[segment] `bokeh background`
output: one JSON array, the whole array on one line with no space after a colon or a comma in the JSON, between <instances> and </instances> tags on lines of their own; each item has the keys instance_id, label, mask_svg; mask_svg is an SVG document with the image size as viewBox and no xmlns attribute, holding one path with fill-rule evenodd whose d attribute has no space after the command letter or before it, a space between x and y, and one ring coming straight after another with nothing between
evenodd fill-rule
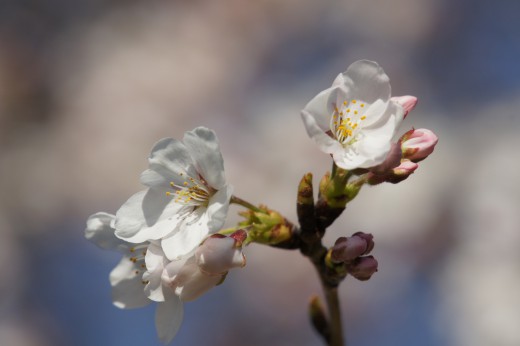
<instances>
[{"instance_id":1,"label":"bokeh background","mask_svg":"<svg viewBox=\"0 0 520 346\"><path fill-rule=\"evenodd\" d=\"M441 139L435 151L405 183L366 188L328 232L326 242L331 245L337 237L361 231L374 233L380 270L368 283L349 278L341 287L342 307L347 338L350 346L389 345L520 346L520 136L520 19L519 0L365 0L331 1L280 0L236 1L2 0L0 10L0 344L17 346L158 345L153 319L154 307L125 311L111 305L108 275L120 255L103 251L83 239L86 217L97 211L115 212L129 196L140 189L138 178L154 141L167 136L180 138L186 130L202 125L215 129L220 138L227 175L238 195L254 203L264 203L295 220L295 192L299 177L311 170L317 179L329 169L330 162L306 136L298 111L353 61L364 58L379 61L391 79L394 95L413 94L421 100L402 128L431 128ZM173 345L320 345L321 340L312 331L306 315L308 297L321 291L311 265L297 253L252 245L246 251L248 266L230 273L225 283L186 307L185 321ZM235 206L228 219L230 224L237 220Z\"/></svg>"}]
</instances>

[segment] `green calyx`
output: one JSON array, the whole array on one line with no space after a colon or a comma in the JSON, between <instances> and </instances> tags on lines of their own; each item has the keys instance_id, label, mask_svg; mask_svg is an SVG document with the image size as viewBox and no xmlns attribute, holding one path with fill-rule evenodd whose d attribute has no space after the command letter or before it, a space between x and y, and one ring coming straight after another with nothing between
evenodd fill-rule
<instances>
[{"instance_id":1,"label":"green calyx","mask_svg":"<svg viewBox=\"0 0 520 346\"><path fill-rule=\"evenodd\" d=\"M239 227L248 229L248 242L255 242L268 245L273 245L281 243L290 239L293 232L294 226L279 213L264 206L260 206L258 211L249 210L238 213L246 219L239 223Z\"/></svg>"},{"instance_id":2,"label":"green calyx","mask_svg":"<svg viewBox=\"0 0 520 346\"><path fill-rule=\"evenodd\" d=\"M320 182L320 198L326 202L330 207L335 208L344 208L348 201L348 196L345 192L345 188L350 175L348 171L336 167L331 174L327 172L323 177Z\"/></svg>"},{"instance_id":3,"label":"green calyx","mask_svg":"<svg viewBox=\"0 0 520 346\"><path fill-rule=\"evenodd\" d=\"M362 186L367 182L362 178L349 182L349 180L352 176L352 172L340 168L334 165L333 168L332 174L327 172L320 182L320 199L326 203L331 208L345 208L346 204L355 198L359 192Z\"/></svg>"}]
</instances>

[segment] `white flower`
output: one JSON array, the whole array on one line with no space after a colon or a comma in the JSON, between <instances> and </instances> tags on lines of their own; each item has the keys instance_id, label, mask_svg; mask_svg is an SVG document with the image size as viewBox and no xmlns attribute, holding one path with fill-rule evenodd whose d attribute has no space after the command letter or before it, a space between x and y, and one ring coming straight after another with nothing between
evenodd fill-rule
<instances>
[{"instance_id":1,"label":"white flower","mask_svg":"<svg viewBox=\"0 0 520 346\"><path fill-rule=\"evenodd\" d=\"M171 138L165 138L155 144L149 158L149 168L141 174L141 182L149 188L134 195L117 211L115 224L116 236L128 242L137 243L152 240L161 240L162 247L167 257L172 260L180 258L192 252L207 235L220 229L224 223L233 189L225 180L223 161L217 138L214 132L204 127L198 127L192 131L186 132L182 142Z\"/></svg>"},{"instance_id":2,"label":"white flower","mask_svg":"<svg viewBox=\"0 0 520 346\"><path fill-rule=\"evenodd\" d=\"M245 266L245 257L242 252L242 240L217 234L209 237L191 254L180 259L171 261L167 259L161 247L151 244L146 255L146 263L147 271L142 278L149 282L145 290L149 298L156 301L164 301L169 294L175 293L182 301L192 301L224 280L227 273L232 268Z\"/></svg>"},{"instance_id":3,"label":"white flower","mask_svg":"<svg viewBox=\"0 0 520 346\"><path fill-rule=\"evenodd\" d=\"M167 343L172 340L179 328L182 319L176 318L175 311L182 310L182 302L192 301L220 283L224 280L228 270L235 267L243 267L245 263L245 258L241 251L242 241L216 234L206 239L195 251L188 256L172 261L167 259L162 248L154 243L150 244L146 256L146 262L147 272L143 275L143 279L146 283L145 292L149 299L160 302L156 314L156 327L160 340ZM162 307L164 304L169 307Z\"/></svg>"},{"instance_id":4,"label":"white flower","mask_svg":"<svg viewBox=\"0 0 520 346\"><path fill-rule=\"evenodd\" d=\"M391 98L391 89L388 77L383 70L377 63L365 60L355 62L343 73L338 75L331 87L320 93L306 105L301 114L308 134L318 145L322 151L332 155L334 161L338 167L349 170L360 168L369 168L381 164L385 159L390 150L391 141L404 117L406 104L406 113L415 107L416 98L412 97L400 98Z\"/></svg>"},{"instance_id":5,"label":"white flower","mask_svg":"<svg viewBox=\"0 0 520 346\"><path fill-rule=\"evenodd\" d=\"M113 225L116 216L101 212L91 215L87 221L87 227L85 231L85 237L103 249L116 250L125 254L120 262L112 271L109 276L112 287L112 296L114 305L120 308L136 308L148 305L151 301L148 297L149 287L155 284L148 280L151 275L143 275L148 273L145 262L145 257L150 249L158 246L152 243L132 244L115 237ZM179 297L173 294L167 294L158 304L156 310L156 326L160 340L165 343L171 341L179 329L183 319L183 306Z\"/></svg>"}]
</instances>

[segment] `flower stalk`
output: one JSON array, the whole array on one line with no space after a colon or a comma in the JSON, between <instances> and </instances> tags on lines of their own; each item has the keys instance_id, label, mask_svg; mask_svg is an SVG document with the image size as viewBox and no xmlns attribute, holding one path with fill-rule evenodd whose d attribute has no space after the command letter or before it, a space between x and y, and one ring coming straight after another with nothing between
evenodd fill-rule
<instances>
[{"instance_id":1,"label":"flower stalk","mask_svg":"<svg viewBox=\"0 0 520 346\"><path fill-rule=\"evenodd\" d=\"M300 245L300 251L304 255L312 262L320 278L326 301L328 313L328 318L324 317L323 309L319 306L319 302L315 296L311 301L310 310L311 321L318 332L325 340L329 346L339 346L344 345L339 299L337 289L340 282L344 279L346 275L343 270L335 270L343 265L332 264L332 268L326 264L327 250L322 243L322 239L325 229L322 224L316 223L316 212L312 195L312 176L309 172L301 180L298 188L297 203L298 218L300 223L301 231L300 236L301 240ZM340 178L345 180L345 175ZM336 177L338 172L334 172Z\"/></svg>"},{"instance_id":2,"label":"flower stalk","mask_svg":"<svg viewBox=\"0 0 520 346\"><path fill-rule=\"evenodd\" d=\"M230 203L240 205L246 208L256 212L262 212L262 209L261 209L246 201L234 195L232 195L230 201Z\"/></svg>"},{"instance_id":3,"label":"flower stalk","mask_svg":"<svg viewBox=\"0 0 520 346\"><path fill-rule=\"evenodd\" d=\"M327 285L322 281L323 288L329 312L329 319L330 337L329 346L343 346L345 345L343 333L340 304L337 287L331 287Z\"/></svg>"}]
</instances>

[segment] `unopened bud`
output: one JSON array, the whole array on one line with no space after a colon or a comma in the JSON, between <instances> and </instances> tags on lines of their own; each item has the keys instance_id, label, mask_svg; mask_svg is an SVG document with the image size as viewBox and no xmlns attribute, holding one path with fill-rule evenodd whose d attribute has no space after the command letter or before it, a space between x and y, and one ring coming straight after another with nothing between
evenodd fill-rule
<instances>
[{"instance_id":1,"label":"unopened bud","mask_svg":"<svg viewBox=\"0 0 520 346\"><path fill-rule=\"evenodd\" d=\"M309 305L309 314L311 321L317 332L325 338L325 340L329 340L330 336L329 324L326 317L324 308L323 307L318 296L312 296Z\"/></svg>"},{"instance_id":2,"label":"unopened bud","mask_svg":"<svg viewBox=\"0 0 520 346\"><path fill-rule=\"evenodd\" d=\"M331 253L331 260L336 263L344 262L348 262L353 260L360 256L366 254L372 250L374 246L373 237L371 234L367 234L359 232L354 235L350 237L342 237L338 238L333 247Z\"/></svg>"},{"instance_id":3,"label":"unopened bud","mask_svg":"<svg viewBox=\"0 0 520 346\"><path fill-rule=\"evenodd\" d=\"M438 141L438 137L431 131L427 129L412 129L403 135L400 140L401 144L402 156L404 159L408 159L414 162L418 162L424 159L430 155L433 151Z\"/></svg>"},{"instance_id":4,"label":"unopened bud","mask_svg":"<svg viewBox=\"0 0 520 346\"><path fill-rule=\"evenodd\" d=\"M367 244L367 248L363 254L364 255L365 255L371 252L373 249L375 245L374 241L373 240L373 235L369 233L359 232L357 232L353 234L353 237L359 237L365 240Z\"/></svg>"},{"instance_id":5,"label":"unopened bud","mask_svg":"<svg viewBox=\"0 0 520 346\"><path fill-rule=\"evenodd\" d=\"M385 178L385 181L396 184L406 179L418 168L418 164L414 162L407 160L402 160L401 164L397 167L393 169L392 174L388 174Z\"/></svg>"},{"instance_id":6,"label":"unopened bud","mask_svg":"<svg viewBox=\"0 0 520 346\"><path fill-rule=\"evenodd\" d=\"M348 270L351 275L357 279L361 281L365 281L370 279L373 274L378 271L378 263L376 259L372 256L367 256L365 257L360 257L355 259L349 267Z\"/></svg>"},{"instance_id":7,"label":"unopened bud","mask_svg":"<svg viewBox=\"0 0 520 346\"><path fill-rule=\"evenodd\" d=\"M392 97L391 100L402 106L404 110L404 118L406 118L409 112L414 109L418 101L418 100L415 96L405 95L407 96Z\"/></svg>"},{"instance_id":8,"label":"unopened bud","mask_svg":"<svg viewBox=\"0 0 520 346\"><path fill-rule=\"evenodd\" d=\"M300 182L298 188L297 199L297 203L300 205L305 205L312 206L314 205L313 192L312 177L312 173L308 173L303 176L303 177Z\"/></svg>"},{"instance_id":9,"label":"unopened bud","mask_svg":"<svg viewBox=\"0 0 520 346\"><path fill-rule=\"evenodd\" d=\"M314 238L316 234L315 229L315 210L313 193L312 174L307 172L303 177L299 183L297 197L297 212L298 218L301 228L301 235L307 242Z\"/></svg>"},{"instance_id":10,"label":"unopened bud","mask_svg":"<svg viewBox=\"0 0 520 346\"><path fill-rule=\"evenodd\" d=\"M249 229L249 239L254 242L271 245L279 244L289 240L293 236L294 225L287 220L279 213L264 206L260 206L260 211L249 210L238 213L247 219L239 224L242 227Z\"/></svg>"},{"instance_id":11,"label":"unopened bud","mask_svg":"<svg viewBox=\"0 0 520 346\"><path fill-rule=\"evenodd\" d=\"M243 267L246 263L245 257L241 250L241 242L234 238L221 235L222 234L214 234L206 239L197 249L195 253L196 261L199 267L204 273L213 274L222 274L235 267Z\"/></svg>"},{"instance_id":12,"label":"unopened bud","mask_svg":"<svg viewBox=\"0 0 520 346\"><path fill-rule=\"evenodd\" d=\"M399 176L406 176L406 177L413 173L418 167L418 164L414 162L406 160L403 160L399 166L393 169L393 171L394 175Z\"/></svg>"}]
</instances>

